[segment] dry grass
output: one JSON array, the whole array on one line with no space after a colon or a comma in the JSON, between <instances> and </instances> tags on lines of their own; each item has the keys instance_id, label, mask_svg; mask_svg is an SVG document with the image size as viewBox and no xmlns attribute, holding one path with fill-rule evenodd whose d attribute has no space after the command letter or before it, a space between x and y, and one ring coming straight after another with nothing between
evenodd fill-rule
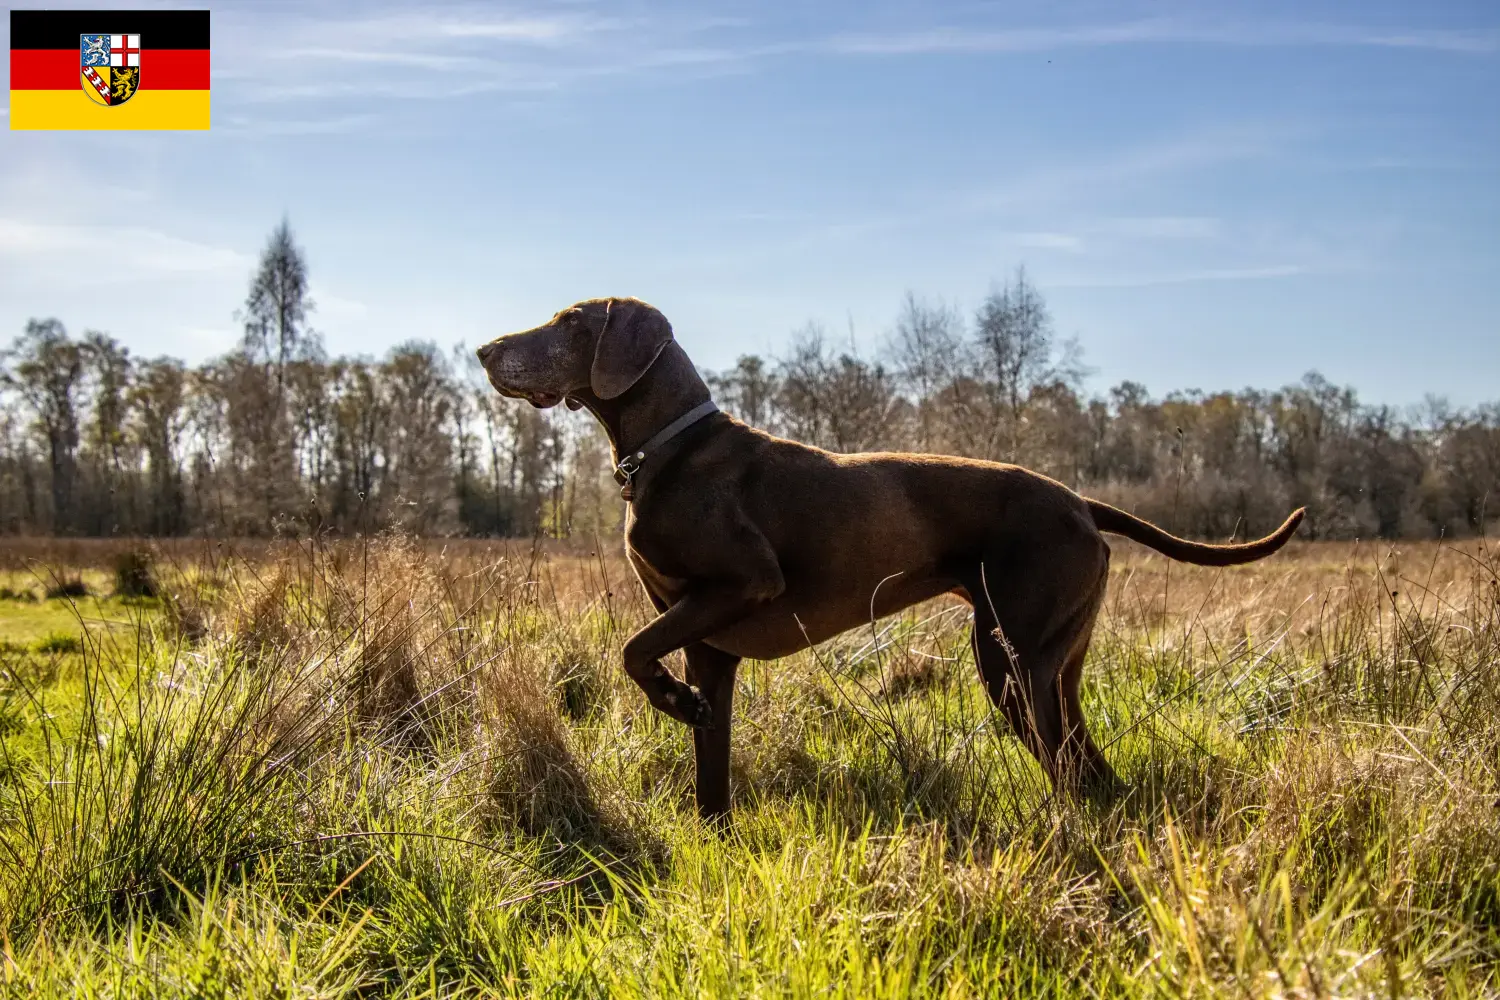
<instances>
[{"instance_id":1,"label":"dry grass","mask_svg":"<svg viewBox=\"0 0 1500 1000\"><path fill-rule=\"evenodd\" d=\"M991 715L973 674L963 607L941 601L775 664L748 663L741 673L734 766L736 824L724 837L702 827L692 813L687 733L649 710L618 668L620 644L649 612L619 555L561 546L389 539L366 542L149 544L161 597L138 602L139 627L126 634L81 629L81 649L48 662L30 645L0 646L0 919L5 987L18 995L848 995L1487 996L1500 984L1500 549L1493 545L1301 545L1254 567L1203 571L1117 544L1110 595L1086 673L1088 711L1133 795L1107 811L1055 801L1036 767ZM99 579L143 543L27 542L0 547L8 579ZM0 600L0 613L35 614L34 604Z\"/></svg>"}]
</instances>

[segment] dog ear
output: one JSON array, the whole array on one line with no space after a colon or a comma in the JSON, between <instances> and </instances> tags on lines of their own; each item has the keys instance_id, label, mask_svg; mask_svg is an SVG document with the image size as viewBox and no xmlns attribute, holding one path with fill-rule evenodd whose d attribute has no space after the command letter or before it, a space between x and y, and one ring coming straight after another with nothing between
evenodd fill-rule
<instances>
[{"instance_id":1,"label":"dog ear","mask_svg":"<svg viewBox=\"0 0 1500 1000\"><path fill-rule=\"evenodd\" d=\"M641 378L672 339L671 327L665 316L652 306L633 298L608 300L604 326L597 343L590 376L591 389L600 399L611 399L620 396Z\"/></svg>"}]
</instances>

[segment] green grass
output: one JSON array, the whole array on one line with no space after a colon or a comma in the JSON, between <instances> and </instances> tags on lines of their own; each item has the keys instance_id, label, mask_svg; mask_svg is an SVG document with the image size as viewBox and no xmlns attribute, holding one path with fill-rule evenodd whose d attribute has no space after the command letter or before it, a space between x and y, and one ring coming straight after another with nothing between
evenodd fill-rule
<instances>
[{"instance_id":1,"label":"green grass","mask_svg":"<svg viewBox=\"0 0 1500 1000\"><path fill-rule=\"evenodd\" d=\"M964 611L935 605L784 661L742 667L736 712L735 821L727 832L704 827L692 811L690 741L682 728L651 712L618 668L620 643L647 616L637 599L593 583L582 561L531 566L385 543L367 552L290 551L218 576L195 639L178 627L184 616L138 606L128 641L84 641L74 654L42 654L34 644L63 626L49 619L0 662L0 990L15 996L1237 996L1494 996L1500 981L1500 593L1493 553L1434 553L1442 567L1394 587L1366 565L1314 553L1251 573L1179 572L1158 588L1159 562L1121 562L1086 674L1090 719L1133 795L1108 810L1056 801L1036 766L988 711L968 654Z\"/></svg>"},{"instance_id":2,"label":"green grass","mask_svg":"<svg viewBox=\"0 0 1500 1000\"><path fill-rule=\"evenodd\" d=\"M0 601L0 639L16 644L27 646L49 635L61 633L80 634L82 630L79 620L79 612L66 600L49 600L34 602Z\"/></svg>"},{"instance_id":3,"label":"green grass","mask_svg":"<svg viewBox=\"0 0 1500 1000\"><path fill-rule=\"evenodd\" d=\"M67 633L79 636L86 629L94 631L118 631L132 628L143 612L149 614L157 607L153 601L91 596L80 598L62 598L27 600L0 599L0 640L28 644L51 635ZM39 595L41 587L32 589L33 595Z\"/></svg>"}]
</instances>

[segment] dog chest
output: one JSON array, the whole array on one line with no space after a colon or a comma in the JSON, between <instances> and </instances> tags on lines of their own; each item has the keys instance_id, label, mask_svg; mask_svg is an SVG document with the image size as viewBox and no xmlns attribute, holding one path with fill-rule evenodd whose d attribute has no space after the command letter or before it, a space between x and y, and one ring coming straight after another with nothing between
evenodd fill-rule
<instances>
[{"instance_id":1,"label":"dog chest","mask_svg":"<svg viewBox=\"0 0 1500 1000\"><path fill-rule=\"evenodd\" d=\"M654 596L669 605L677 602L688 590L688 581L661 572L643 555L633 548L627 548L627 554L630 562L643 586Z\"/></svg>"}]
</instances>

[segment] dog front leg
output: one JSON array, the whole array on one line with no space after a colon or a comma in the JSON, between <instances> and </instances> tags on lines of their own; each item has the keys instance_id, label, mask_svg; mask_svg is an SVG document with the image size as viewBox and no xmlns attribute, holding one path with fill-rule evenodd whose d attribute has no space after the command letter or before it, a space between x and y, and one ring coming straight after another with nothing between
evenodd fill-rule
<instances>
[{"instance_id":1,"label":"dog front leg","mask_svg":"<svg viewBox=\"0 0 1500 1000\"><path fill-rule=\"evenodd\" d=\"M695 766L695 795L699 813L706 819L717 821L728 815L730 801L730 743L736 670L740 658L698 642L684 648L687 663L686 680L700 691L710 704L713 715L713 728L693 730Z\"/></svg>"},{"instance_id":2,"label":"dog front leg","mask_svg":"<svg viewBox=\"0 0 1500 1000\"><path fill-rule=\"evenodd\" d=\"M704 640L745 617L761 602L780 592L779 573L775 592L718 587L691 592L628 640L624 648L624 664L627 673L643 690L651 705L671 717L695 728L708 728L714 725L713 708L698 690L672 676L662 665L661 658L673 651Z\"/></svg>"}]
</instances>

